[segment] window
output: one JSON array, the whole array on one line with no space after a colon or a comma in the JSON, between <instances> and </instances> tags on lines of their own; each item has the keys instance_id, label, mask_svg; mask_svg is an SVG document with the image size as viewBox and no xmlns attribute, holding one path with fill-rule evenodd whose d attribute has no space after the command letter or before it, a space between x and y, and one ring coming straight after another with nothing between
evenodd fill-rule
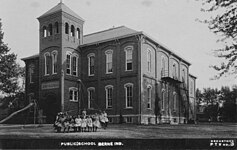
<instances>
[{"instance_id":1,"label":"window","mask_svg":"<svg viewBox=\"0 0 237 150\"><path fill-rule=\"evenodd\" d=\"M149 109L151 109L151 98L152 92L151 94L152 90L151 91L152 87L149 85L147 88L147 96L148 100L147 107Z\"/></svg>"},{"instance_id":2,"label":"window","mask_svg":"<svg viewBox=\"0 0 237 150\"><path fill-rule=\"evenodd\" d=\"M165 75L165 59L166 58L162 57L161 64L162 69L161 70L161 76L164 77Z\"/></svg>"},{"instance_id":3,"label":"window","mask_svg":"<svg viewBox=\"0 0 237 150\"><path fill-rule=\"evenodd\" d=\"M133 84L132 83L129 83L125 84L124 88L125 86L125 96L126 104L126 108L132 108L133 94Z\"/></svg>"},{"instance_id":4,"label":"window","mask_svg":"<svg viewBox=\"0 0 237 150\"><path fill-rule=\"evenodd\" d=\"M113 72L112 65L112 61L113 51L112 50L108 50L105 52L106 56L106 73L112 73Z\"/></svg>"},{"instance_id":5,"label":"window","mask_svg":"<svg viewBox=\"0 0 237 150\"><path fill-rule=\"evenodd\" d=\"M53 74L57 74L57 56L58 54L56 50L52 52L52 70Z\"/></svg>"},{"instance_id":6,"label":"window","mask_svg":"<svg viewBox=\"0 0 237 150\"><path fill-rule=\"evenodd\" d=\"M173 110L176 111L177 105L177 95L174 91L173 96Z\"/></svg>"},{"instance_id":7,"label":"window","mask_svg":"<svg viewBox=\"0 0 237 150\"><path fill-rule=\"evenodd\" d=\"M53 32L53 29L52 24L49 24L49 25L48 29L49 27L48 34L50 36L52 36Z\"/></svg>"},{"instance_id":8,"label":"window","mask_svg":"<svg viewBox=\"0 0 237 150\"><path fill-rule=\"evenodd\" d=\"M74 76L78 76L77 75L78 70L77 72L78 69L78 56L74 54L74 56L72 58L72 73Z\"/></svg>"},{"instance_id":9,"label":"window","mask_svg":"<svg viewBox=\"0 0 237 150\"><path fill-rule=\"evenodd\" d=\"M126 119L126 123L132 123L132 117L127 117Z\"/></svg>"},{"instance_id":10,"label":"window","mask_svg":"<svg viewBox=\"0 0 237 150\"><path fill-rule=\"evenodd\" d=\"M190 81L190 94L193 94L193 81Z\"/></svg>"},{"instance_id":11,"label":"window","mask_svg":"<svg viewBox=\"0 0 237 150\"><path fill-rule=\"evenodd\" d=\"M173 78L176 79L177 79L177 68L176 64L173 64Z\"/></svg>"},{"instance_id":12,"label":"window","mask_svg":"<svg viewBox=\"0 0 237 150\"><path fill-rule=\"evenodd\" d=\"M166 96L164 88L162 91L162 98L161 105L161 109L164 110L165 106L165 98Z\"/></svg>"},{"instance_id":13,"label":"window","mask_svg":"<svg viewBox=\"0 0 237 150\"><path fill-rule=\"evenodd\" d=\"M72 101L78 101L78 89L74 87L70 87L72 88L69 88L69 100Z\"/></svg>"},{"instance_id":14,"label":"window","mask_svg":"<svg viewBox=\"0 0 237 150\"><path fill-rule=\"evenodd\" d=\"M131 71L132 70L132 66L133 60L132 61L133 56L132 58L133 52L133 47L131 46L127 46L126 48L125 46L126 60L126 71Z\"/></svg>"},{"instance_id":15,"label":"window","mask_svg":"<svg viewBox=\"0 0 237 150\"><path fill-rule=\"evenodd\" d=\"M80 39L80 30L81 29L77 28L76 35L77 39Z\"/></svg>"},{"instance_id":16,"label":"window","mask_svg":"<svg viewBox=\"0 0 237 150\"><path fill-rule=\"evenodd\" d=\"M47 37L47 30L46 26L43 26L43 37Z\"/></svg>"},{"instance_id":17,"label":"window","mask_svg":"<svg viewBox=\"0 0 237 150\"><path fill-rule=\"evenodd\" d=\"M50 53L48 52L44 54L45 62L45 75L49 75L50 69Z\"/></svg>"},{"instance_id":18,"label":"window","mask_svg":"<svg viewBox=\"0 0 237 150\"><path fill-rule=\"evenodd\" d=\"M106 108L112 108L112 104L113 94L113 86L112 85L108 85L105 87L106 95Z\"/></svg>"},{"instance_id":19,"label":"window","mask_svg":"<svg viewBox=\"0 0 237 150\"><path fill-rule=\"evenodd\" d=\"M75 35L75 29L73 25L71 25L71 30L70 35L74 37Z\"/></svg>"},{"instance_id":20,"label":"window","mask_svg":"<svg viewBox=\"0 0 237 150\"><path fill-rule=\"evenodd\" d=\"M30 65L29 68L29 83L34 83L33 78L34 80L34 65Z\"/></svg>"},{"instance_id":21,"label":"window","mask_svg":"<svg viewBox=\"0 0 237 150\"><path fill-rule=\"evenodd\" d=\"M94 75L94 71L95 59L95 54L93 53L89 54L88 54L87 58L88 56L88 74L89 76L93 76Z\"/></svg>"},{"instance_id":22,"label":"window","mask_svg":"<svg viewBox=\"0 0 237 150\"><path fill-rule=\"evenodd\" d=\"M67 74L71 74L71 53L69 52L67 52L66 57L66 72Z\"/></svg>"},{"instance_id":23,"label":"window","mask_svg":"<svg viewBox=\"0 0 237 150\"><path fill-rule=\"evenodd\" d=\"M93 87L89 87L91 88L88 88L87 92L88 90L88 107L89 109L94 107L92 107L93 100L94 102L94 98L95 88Z\"/></svg>"},{"instance_id":24,"label":"window","mask_svg":"<svg viewBox=\"0 0 237 150\"><path fill-rule=\"evenodd\" d=\"M69 27L68 23L65 23L65 34L69 34Z\"/></svg>"},{"instance_id":25,"label":"window","mask_svg":"<svg viewBox=\"0 0 237 150\"><path fill-rule=\"evenodd\" d=\"M58 22L55 22L55 33L59 33L59 26Z\"/></svg>"},{"instance_id":26,"label":"window","mask_svg":"<svg viewBox=\"0 0 237 150\"><path fill-rule=\"evenodd\" d=\"M148 72L151 72L151 50L149 48L147 51L147 63L148 67L147 65L148 69Z\"/></svg>"}]
</instances>

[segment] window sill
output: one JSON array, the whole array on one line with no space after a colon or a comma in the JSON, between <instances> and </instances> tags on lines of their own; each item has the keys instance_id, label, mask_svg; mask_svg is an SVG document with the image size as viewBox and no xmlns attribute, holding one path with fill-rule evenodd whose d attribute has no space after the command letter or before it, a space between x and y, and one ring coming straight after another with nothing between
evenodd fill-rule
<instances>
[{"instance_id":1,"label":"window sill","mask_svg":"<svg viewBox=\"0 0 237 150\"><path fill-rule=\"evenodd\" d=\"M113 110L112 106L111 108L106 108L106 110Z\"/></svg>"},{"instance_id":2,"label":"window sill","mask_svg":"<svg viewBox=\"0 0 237 150\"><path fill-rule=\"evenodd\" d=\"M68 100L71 102L78 102L78 100Z\"/></svg>"},{"instance_id":3,"label":"window sill","mask_svg":"<svg viewBox=\"0 0 237 150\"><path fill-rule=\"evenodd\" d=\"M106 72L106 74L112 74L114 72Z\"/></svg>"},{"instance_id":4,"label":"window sill","mask_svg":"<svg viewBox=\"0 0 237 150\"><path fill-rule=\"evenodd\" d=\"M45 74L44 76L49 76L49 74Z\"/></svg>"},{"instance_id":5,"label":"window sill","mask_svg":"<svg viewBox=\"0 0 237 150\"><path fill-rule=\"evenodd\" d=\"M92 74L87 76L91 77L94 77L96 75Z\"/></svg>"},{"instance_id":6,"label":"window sill","mask_svg":"<svg viewBox=\"0 0 237 150\"><path fill-rule=\"evenodd\" d=\"M133 109L133 107L125 107L127 108L123 108L126 109Z\"/></svg>"}]
</instances>

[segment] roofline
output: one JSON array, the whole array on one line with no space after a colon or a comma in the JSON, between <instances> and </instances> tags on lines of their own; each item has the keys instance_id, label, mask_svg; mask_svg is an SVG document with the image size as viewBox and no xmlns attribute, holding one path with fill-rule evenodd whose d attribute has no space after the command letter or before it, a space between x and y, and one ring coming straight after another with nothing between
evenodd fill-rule
<instances>
[{"instance_id":1,"label":"roofline","mask_svg":"<svg viewBox=\"0 0 237 150\"><path fill-rule=\"evenodd\" d=\"M126 26L117 26L119 27L110 28L105 30L101 30L101 31L91 33L83 36L83 37L90 36L91 35L100 33L105 32L111 30L112 30L116 29L121 28Z\"/></svg>"},{"instance_id":2,"label":"roofline","mask_svg":"<svg viewBox=\"0 0 237 150\"><path fill-rule=\"evenodd\" d=\"M158 45L166 50L170 53L174 55L185 62L189 65L191 65L191 63L177 54L169 48L159 42L147 34L143 32L142 33L142 34L151 40Z\"/></svg>"},{"instance_id":3,"label":"roofline","mask_svg":"<svg viewBox=\"0 0 237 150\"><path fill-rule=\"evenodd\" d=\"M197 79L197 77L189 73L189 77L190 76L194 78Z\"/></svg>"},{"instance_id":4,"label":"roofline","mask_svg":"<svg viewBox=\"0 0 237 150\"><path fill-rule=\"evenodd\" d=\"M138 32L134 33L125 35L112 38L104 40L102 40L90 43L86 44L79 45L81 46L79 47L83 47L92 45L100 43L102 43L110 41L114 39L119 39L126 38L132 36L138 35L142 33L141 32Z\"/></svg>"},{"instance_id":5,"label":"roofline","mask_svg":"<svg viewBox=\"0 0 237 150\"><path fill-rule=\"evenodd\" d=\"M30 57L21 58L21 60L26 61L24 60L33 59L39 57L39 54L34 54L36 55L28 56Z\"/></svg>"}]
</instances>

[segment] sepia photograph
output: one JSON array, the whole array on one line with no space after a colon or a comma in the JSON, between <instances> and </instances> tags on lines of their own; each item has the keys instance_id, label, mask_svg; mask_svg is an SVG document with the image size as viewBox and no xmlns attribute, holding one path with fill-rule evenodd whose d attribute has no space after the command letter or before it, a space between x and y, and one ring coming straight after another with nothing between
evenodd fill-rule
<instances>
[{"instance_id":1,"label":"sepia photograph","mask_svg":"<svg viewBox=\"0 0 237 150\"><path fill-rule=\"evenodd\" d=\"M0 149L237 149L237 140L237 1L227 0L84 0L0 0Z\"/></svg>"}]
</instances>

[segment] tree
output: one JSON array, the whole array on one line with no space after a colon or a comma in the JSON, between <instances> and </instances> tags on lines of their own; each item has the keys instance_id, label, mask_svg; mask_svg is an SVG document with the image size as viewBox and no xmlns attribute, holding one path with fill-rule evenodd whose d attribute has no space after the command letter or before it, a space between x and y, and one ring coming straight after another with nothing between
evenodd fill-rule
<instances>
[{"instance_id":1,"label":"tree","mask_svg":"<svg viewBox=\"0 0 237 150\"><path fill-rule=\"evenodd\" d=\"M7 45L3 42L3 38L4 34L2 30L2 26L1 19L0 20L0 92L6 94L10 95L15 93L19 88L18 84L18 80L21 75L24 75L24 70L16 63L17 55L13 53L10 53L10 50Z\"/></svg>"},{"instance_id":2,"label":"tree","mask_svg":"<svg viewBox=\"0 0 237 150\"><path fill-rule=\"evenodd\" d=\"M237 18L237 1L235 0L198 0L203 2L203 7L202 11L206 12L211 13L212 17L204 21L204 22L208 24L209 29L215 33L221 36L221 39L218 40L218 42L223 42L225 46L221 48L214 50L214 53L216 57L223 58L225 61L218 65L216 65L210 66L213 68L218 71L218 73L215 77L215 79L218 79L224 75L226 75L235 74L236 78L237 70Z\"/></svg>"}]
</instances>

